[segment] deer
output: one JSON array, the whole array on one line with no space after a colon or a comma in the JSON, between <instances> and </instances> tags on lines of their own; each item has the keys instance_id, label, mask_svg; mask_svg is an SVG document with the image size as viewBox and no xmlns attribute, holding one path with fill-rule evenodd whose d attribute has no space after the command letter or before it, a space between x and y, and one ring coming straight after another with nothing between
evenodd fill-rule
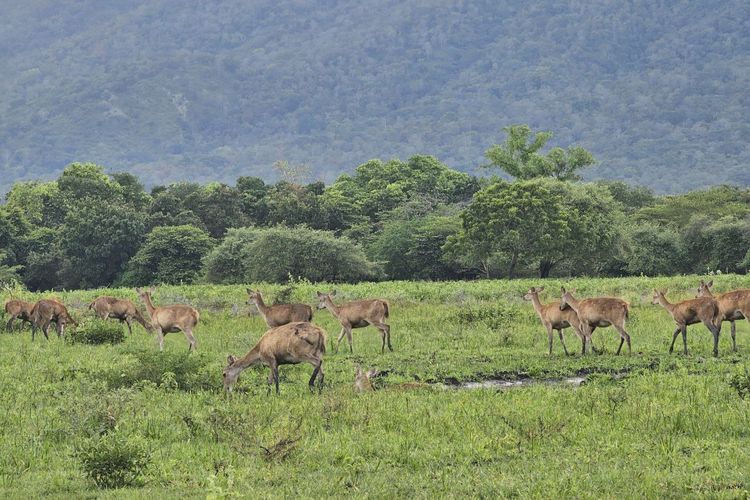
<instances>
[{"instance_id":1,"label":"deer","mask_svg":"<svg viewBox=\"0 0 750 500\"><path fill-rule=\"evenodd\" d=\"M672 353L677 336L682 333L684 348L684 354L688 355L687 338L687 326L702 322L712 334L714 339L714 345L713 352L714 356L718 356L718 347L720 328L722 321L718 304L712 297L702 297L691 299L676 303L670 303L666 297L667 290L654 290L652 305L660 305L671 315L677 326L673 334L673 339L668 353Z\"/></svg>"},{"instance_id":2,"label":"deer","mask_svg":"<svg viewBox=\"0 0 750 500\"><path fill-rule=\"evenodd\" d=\"M557 330L566 356L570 355L565 344L562 330L571 326L582 342L582 354L586 354L586 345L587 339L582 333L579 319L575 311L571 308L561 309L559 302L555 302L546 304L542 304L539 299L539 293L544 292L544 287L536 288L532 286L524 296L524 300L531 301L536 312L544 327L546 328L548 336L548 352L551 357L552 353L553 339L553 330Z\"/></svg>"},{"instance_id":3,"label":"deer","mask_svg":"<svg viewBox=\"0 0 750 500\"><path fill-rule=\"evenodd\" d=\"M41 329L46 339L49 340L48 331L50 325L53 320L56 324L56 330L58 337L64 336L64 329L67 323L71 323L77 327L77 322L72 318L64 304L58 300L52 299L40 299L34 306L31 313L32 327L32 342L35 338L36 328Z\"/></svg>"},{"instance_id":4,"label":"deer","mask_svg":"<svg viewBox=\"0 0 750 500\"><path fill-rule=\"evenodd\" d=\"M722 322L729 321L731 325L730 330L733 348L733 352L737 352L736 341L736 326L735 321L744 319L749 316L742 311L750 312L749 304L750 306L750 289L741 289L735 290L714 296L711 291L714 284L712 280L707 283L701 280L698 289L698 297L713 297L717 302Z\"/></svg>"},{"instance_id":5,"label":"deer","mask_svg":"<svg viewBox=\"0 0 750 500\"><path fill-rule=\"evenodd\" d=\"M568 291L563 287L561 287L562 298L560 304L560 309L564 310L568 306L575 311L580 321L582 334L586 339L590 339L594 330L598 327L613 326L619 333L621 341L616 354L620 354L623 344L627 341L628 353L632 353L630 336L625 329L625 323L629 316L629 303L619 298L607 297L600 297L584 299L576 299L573 295L574 289Z\"/></svg>"},{"instance_id":6,"label":"deer","mask_svg":"<svg viewBox=\"0 0 750 500\"><path fill-rule=\"evenodd\" d=\"M132 335L132 319L140 324L148 331L152 331L152 327L145 319L132 301L109 296L100 296L89 304L88 309L93 310L96 316L100 319L105 320L109 318L117 319L121 323L126 322L130 335Z\"/></svg>"},{"instance_id":7,"label":"deer","mask_svg":"<svg viewBox=\"0 0 750 500\"><path fill-rule=\"evenodd\" d=\"M188 305L182 304L176 304L158 307L154 307L151 297L156 288L152 287L147 290L136 288L137 293L144 302L150 318L152 327L156 332L160 350L163 351L164 336L168 333L182 331L186 338L189 344L188 351L197 349L197 341L192 331L199 322L200 314L196 309Z\"/></svg>"},{"instance_id":8,"label":"deer","mask_svg":"<svg viewBox=\"0 0 750 500\"><path fill-rule=\"evenodd\" d=\"M354 387L354 392L365 392L374 391L375 389L371 379L377 376L380 372L376 369L371 369L365 372L362 368L361 365L357 365L355 374Z\"/></svg>"},{"instance_id":9,"label":"deer","mask_svg":"<svg viewBox=\"0 0 750 500\"><path fill-rule=\"evenodd\" d=\"M6 326L7 331L12 331L13 321L17 319L27 322L33 326L33 323L31 318L31 314L35 304L16 299L10 299L5 304L5 311L10 317ZM21 328L24 325L21 322Z\"/></svg>"},{"instance_id":10,"label":"deer","mask_svg":"<svg viewBox=\"0 0 750 500\"><path fill-rule=\"evenodd\" d=\"M272 328L293 322L311 322L313 315L312 309L309 305L303 304L280 304L268 306L264 303L260 290L252 291L250 288L246 289L249 297L247 304L249 305L254 304L270 329Z\"/></svg>"},{"instance_id":11,"label":"deer","mask_svg":"<svg viewBox=\"0 0 750 500\"><path fill-rule=\"evenodd\" d=\"M293 322L269 330L264 333L254 347L243 357L239 359L232 355L227 356L227 365L223 371L223 383L227 392L231 392L242 371L252 365L262 364L268 367L270 371L268 379L268 394L270 394L272 385L275 384L276 393L279 394L279 379L278 366L289 364L310 363L314 369L308 383L310 391L314 391L315 382L317 377L319 382L319 391L322 391L324 380L323 365L323 356L326 350L326 332L321 328L308 322Z\"/></svg>"},{"instance_id":12,"label":"deer","mask_svg":"<svg viewBox=\"0 0 750 500\"><path fill-rule=\"evenodd\" d=\"M335 352L338 353L339 345L346 334L351 353L353 352L352 341L352 329L365 327L371 325L380 331L382 342L381 353L384 353L386 342L390 351L393 351L390 338L390 326L385 321L389 316L389 305L387 301L380 299L362 300L345 303L338 306L332 301L336 294L336 289L329 293L317 292L319 302L317 309L327 309L341 323L342 329L337 341Z\"/></svg>"}]
</instances>

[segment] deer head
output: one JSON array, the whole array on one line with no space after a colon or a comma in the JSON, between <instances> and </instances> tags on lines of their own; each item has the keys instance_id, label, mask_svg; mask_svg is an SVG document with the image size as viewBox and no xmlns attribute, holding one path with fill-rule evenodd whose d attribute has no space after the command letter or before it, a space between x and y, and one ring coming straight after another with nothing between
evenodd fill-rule
<instances>
[{"instance_id":1,"label":"deer head","mask_svg":"<svg viewBox=\"0 0 750 500\"><path fill-rule=\"evenodd\" d=\"M661 290L654 289L653 292L652 301L652 305L660 305L660 300L666 296L668 290Z\"/></svg>"},{"instance_id":2,"label":"deer head","mask_svg":"<svg viewBox=\"0 0 750 500\"><path fill-rule=\"evenodd\" d=\"M260 290L254 291L248 288L246 290L248 294L248 298L247 305L257 305L260 297L262 301Z\"/></svg>"},{"instance_id":3,"label":"deer head","mask_svg":"<svg viewBox=\"0 0 750 500\"><path fill-rule=\"evenodd\" d=\"M242 368L236 365L237 358L230 354L227 359L228 364L223 371L223 380L224 388L230 393L234 384L238 381L240 373L242 372Z\"/></svg>"},{"instance_id":4,"label":"deer head","mask_svg":"<svg viewBox=\"0 0 750 500\"><path fill-rule=\"evenodd\" d=\"M561 294L562 294L560 306L560 311L570 307L570 302L573 298L572 294L576 292L576 289L567 290L563 287L561 287Z\"/></svg>"},{"instance_id":5,"label":"deer head","mask_svg":"<svg viewBox=\"0 0 750 500\"><path fill-rule=\"evenodd\" d=\"M713 286L713 279L708 282L704 282L704 280L701 280L699 286L697 290L697 297L703 297L709 295Z\"/></svg>"},{"instance_id":6,"label":"deer head","mask_svg":"<svg viewBox=\"0 0 750 500\"><path fill-rule=\"evenodd\" d=\"M360 392L373 391L374 389L371 379L376 376L380 373L377 369L373 368L365 372L359 364L356 369L355 377L354 386L356 392Z\"/></svg>"},{"instance_id":7,"label":"deer head","mask_svg":"<svg viewBox=\"0 0 750 500\"><path fill-rule=\"evenodd\" d=\"M546 288L542 287L539 288L531 287L528 291L523 297L523 299L528 301L532 300L534 295L537 295L542 292Z\"/></svg>"},{"instance_id":8,"label":"deer head","mask_svg":"<svg viewBox=\"0 0 750 500\"><path fill-rule=\"evenodd\" d=\"M327 300L330 300L332 303L332 298L336 296L336 289L328 293L317 292L317 297L318 295L319 302L316 309L325 309L326 307Z\"/></svg>"}]
</instances>

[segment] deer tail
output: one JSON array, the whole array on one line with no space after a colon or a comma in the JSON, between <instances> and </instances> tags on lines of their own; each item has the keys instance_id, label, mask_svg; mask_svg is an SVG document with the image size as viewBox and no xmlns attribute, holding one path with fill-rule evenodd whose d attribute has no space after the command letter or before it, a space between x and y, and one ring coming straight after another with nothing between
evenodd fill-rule
<instances>
[{"instance_id":1,"label":"deer tail","mask_svg":"<svg viewBox=\"0 0 750 500\"><path fill-rule=\"evenodd\" d=\"M384 314L387 319L389 316L389 304L387 301L383 300L381 300L382 303L384 307Z\"/></svg>"}]
</instances>

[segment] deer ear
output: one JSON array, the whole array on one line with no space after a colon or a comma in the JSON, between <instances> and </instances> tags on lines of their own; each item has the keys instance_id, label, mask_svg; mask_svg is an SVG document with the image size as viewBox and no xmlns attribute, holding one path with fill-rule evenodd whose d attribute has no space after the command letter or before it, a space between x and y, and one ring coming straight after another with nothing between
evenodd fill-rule
<instances>
[{"instance_id":1,"label":"deer ear","mask_svg":"<svg viewBox=\"0 0 750 500\"><path fill-rule=\"evenodd\" d=\"M227 361L229 365L235 364L234 363L236 360L235 356L234 356L230 354L229 356L228 354Z\"/></svg>"},{"instance_id":2,"label":"deer ear","mask_svg":"<svg viewBox=\"0 0 750 500\"><path fill-rule=\"evenodd\" d=\"M138 294L141 294L142 292L142 290L138 287L135 288L135 289Z\"/></svg>"},{"instance_id":3,"label":"deer ear","mask_svg":"<svg viewBox=\"0 0 750 500\"><path fill-rule=\"evenodd\" d=\"M316 291L316 293L319 298L323 296L324 294L319 291Z\"/></svg>"},{"instance_id":4,"label":"deer ear","mask_svg":"<svg viewBox=\"0 0 750 500\"><path fill-rule=\"evenodd\" d=\"M535 287L532 286L529 290L529 293L535 293L536 291Z\"/></svg>"},{"instance_id":5,"label":"deer ear","mask_svg":"<svg viewBox=\"0 0 750 500\"><path fill-rule=\"evenodd\" d=\"M337 292L338 291L334 290L329 294L332 296L336 296Z\"/></svg>"},{"instance_id":6,"label":"deer ear","mask_svg":"<svg viewBox=\"0 0 750 500\"><path fill-rule=\"evenodd\" d=\"M561 293L564 294L566 293L566 290L564 286L561 286Z\"/></svg>"},{"instance_id":7,"label":"deer ear","mask_svg":"<svg viewBox=\"0 0 750 500\"><path fill-rule=\"evenodd\" d=\"M253 292L250 288L246 288L246 292L249 294L252 294Z\"/></svg>"},{"instance_id":8,"label":"deer ear","mask_svg":"<svg viewBox=\"0 0 750 500\"><path fill-rule=\"evenodd\" d=\"M538 287L536 291L540 293L540 292L544 291L545 287L540 287L539 289Z\"/></svg>"},{"instance_id":9,"label":"deer ear","mask_svg":"<svg viewBox=\"0 0 750 500\"><path fill-rule=\"evenodd\" d=\"M713 285L713 280L709 281L706 285L708 287L712 287Z\"/></svg>"},{"instance_id":10,"label":"deer ear","mask_svg":"<svg viewBox=\"0 0 750 500\"><path fill-rule=\"evenodd\" d=\"M374 377L379 374L379 371L376 369L374 368L370 370L366 374L368 378Z\"/></svg>"},{"instance_id":11,"label":"deer ear","mask_svg":"<svg viewBox=\"0 0 750 500\"><path fill-rule=\"evenodd\" d=\"M577 293L577 289L575 288L573 288L569 290L569 293L574 294L572 293Z\"/></svg>"},{"instance_id":12,"label":"deer ear","mask_svg":"<svg viewBox=\"0 0 750 500\"><path fill-rule=\"evenodd\" d=\"M149 293L153 293L155 292L157 288L156 286L153 286L149 288Z\"/></svg>"}]
</instances>

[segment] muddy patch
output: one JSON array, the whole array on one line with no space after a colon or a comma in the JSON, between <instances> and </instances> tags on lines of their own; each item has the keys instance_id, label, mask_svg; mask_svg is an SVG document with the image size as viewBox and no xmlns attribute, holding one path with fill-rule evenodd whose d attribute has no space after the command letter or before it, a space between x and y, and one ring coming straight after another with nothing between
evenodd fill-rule
<instances>
[{"instance_id":1,"label":"muddy patch","mask_svg":"<svg viewBox=\"0 0 750 500\"><path fill-rule=\"evenodd\" d=\"M511 380L507 379L490 379L479 381L475 381L444 384L444 387L451 389L463 389L467 390L478 389L508 389L533 385L537 384L556 385L560 385L570 387L577 387L583 385L586 381L588 377L582 376L571 377L556 379L538 379L528 378Z\"/></svg>"}]
</instances>

